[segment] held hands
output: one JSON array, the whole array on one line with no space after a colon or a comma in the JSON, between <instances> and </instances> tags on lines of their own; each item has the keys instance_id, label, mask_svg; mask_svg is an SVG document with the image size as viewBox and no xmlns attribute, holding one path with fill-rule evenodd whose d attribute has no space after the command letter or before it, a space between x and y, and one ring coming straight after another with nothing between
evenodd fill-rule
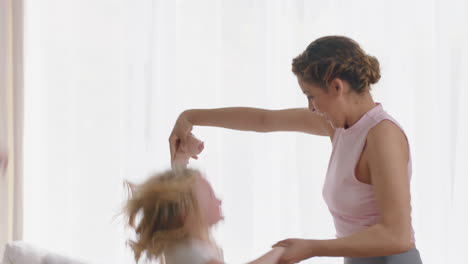
<instances>
[{"instance_id":1,"label":"held hands","mask_svg":"<svg viewBox=\"0 0 468 264\"><path fill-rule=\"evenodd\" d=\"M187 120L183 112L178 118L176 122L169 138L170 149L171 159L171 164L173 163L176 157L176 153L179 148L179 147L184 146L187 139L187 136L191 133L193 125ZM196 154L193 158L197 159L197 158Z\"/></svg>"},{"instance_id":2,"label":"held hands","mask_svg":"<svg viewBox=\"0 0 468 264\"><path fill-rule=\"evenodd\" d=\"M191 133L186 137L186 140L180 143L176 151L175 158L172 163L172 168L180 167L184 168L188 165L190 157L197 159L197 155L201 153L204 148L204 143L198 139Z\"/></svg>"},{"instance_id":3,"label":"held hands","mask_svg":"<svg viewBox=\"0 0 468 264\"><path fill-rule=\"evenodd\" d=\"M169 139L171 155L171 165L173 169L178 168L185 168L188 163L190 158L198 159L197 155L201 153L204 148L204 143L195 137L191 132L193 126L187 119L183 112L177 120Z\"/></svg>"},{"instance_id":4,"label":"held hands","mask_svg":"<svg viewBox=\"0 0 468 264\"><path fill-rule=\"evenodd\" d=\"M309 258L314 257L314 240L296 239L287 239L278 242L272 247L284 247L285 249L278 262L278 264L289 264L298 263L304 260Z\"/></svg>"}]
</instances>

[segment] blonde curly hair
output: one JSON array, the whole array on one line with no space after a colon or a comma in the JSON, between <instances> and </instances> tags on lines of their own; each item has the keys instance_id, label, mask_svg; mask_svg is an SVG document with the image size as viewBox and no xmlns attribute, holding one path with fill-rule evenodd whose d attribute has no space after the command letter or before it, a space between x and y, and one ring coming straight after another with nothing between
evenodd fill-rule
<instances>
[{"instance_id":1,"label":"blonde curly hair","mask_svg":"<svg viewBox=\"0 0 468 264\"><path fill-rule=\"evenodd\" d=\"M159 260L164 263L164 252L176 244L195 235L196 236L209 238L209 231L207 226L203 223L194 187L195 183L197 177L201 176L200 172L193 169L186 168L175 170L169 170L151 177L141 184L138 185L127 182L124 183L128 187L129 193L129 197L124 206L122 212L125 217L127 223L136 233L136 240L128 240L128 244L133 251L136 262L138 262L144 253L148 260ZM186 221L190 216L190 225Z\"/></svg>"}]
</instances>

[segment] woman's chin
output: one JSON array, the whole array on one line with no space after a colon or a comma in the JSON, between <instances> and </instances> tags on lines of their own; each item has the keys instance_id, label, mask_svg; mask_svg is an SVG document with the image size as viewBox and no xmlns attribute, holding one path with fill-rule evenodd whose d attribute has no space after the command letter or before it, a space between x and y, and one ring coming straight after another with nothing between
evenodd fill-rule
<instances>
[{"instance_id":1,"label":"woman's chin","mask_svg":"<svg viewBox=\"0 0 468 264\"><path fill-rule=\"evenodd\" d=\"M326 120L334 130L335 129L338 127L334 124L334 122L329 119L328 118L327 116Z\"/></svg>"}]
</instances>

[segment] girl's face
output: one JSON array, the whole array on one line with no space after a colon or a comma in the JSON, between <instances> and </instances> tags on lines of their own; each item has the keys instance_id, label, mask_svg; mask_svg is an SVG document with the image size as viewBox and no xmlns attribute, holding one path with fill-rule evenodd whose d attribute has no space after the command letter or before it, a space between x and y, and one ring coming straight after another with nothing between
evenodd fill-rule
<instances>
[{"instance_id":1,"label":"girl's face","mask_svg":"<svg viewBox=\"0 0 468 264\"><path fill-rule=\"evenodd\" d=\"M209 226L214 225L223 219L221 211L221 200L218 199L214 193L212 188L209 183L203 176L199 175L196 180L195 189L202 216L208 225Z\"/></svg>"}]
</instances>

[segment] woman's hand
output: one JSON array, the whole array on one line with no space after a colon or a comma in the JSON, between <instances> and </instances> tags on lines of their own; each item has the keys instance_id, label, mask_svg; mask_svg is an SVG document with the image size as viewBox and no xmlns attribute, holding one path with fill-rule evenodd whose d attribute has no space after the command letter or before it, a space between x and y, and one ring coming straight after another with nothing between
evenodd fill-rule
<instances>
[{"instance_id":1,"label":"woman's hand","mask_svg":"<svg viewBox=\"0 0 468 264\"><path fill-rule=\"evenodd\" d=\"M177 150L181 145L183 146L185 142L186 138L191 132L193 127L192 123L189 122L185 115L185 112L181 113L176 121L176 122L169 138L170 149L171 159L171 163L174 161ZM197 158L196 156L192 158Z\"/></svg>"},{"instance_id":2,"label":"woman's hand","mask_svg":"<svg viewBox=\"0 0 468 264\"><path fill-rule=\"evenodd\" d=\"M298 263L303 260L310 258L314 256L314 240L296 239L287 239L278 242L272 247L284 247L285 249L278 262L278 264L289 264Z\"/></svg>"}]
</instances>

